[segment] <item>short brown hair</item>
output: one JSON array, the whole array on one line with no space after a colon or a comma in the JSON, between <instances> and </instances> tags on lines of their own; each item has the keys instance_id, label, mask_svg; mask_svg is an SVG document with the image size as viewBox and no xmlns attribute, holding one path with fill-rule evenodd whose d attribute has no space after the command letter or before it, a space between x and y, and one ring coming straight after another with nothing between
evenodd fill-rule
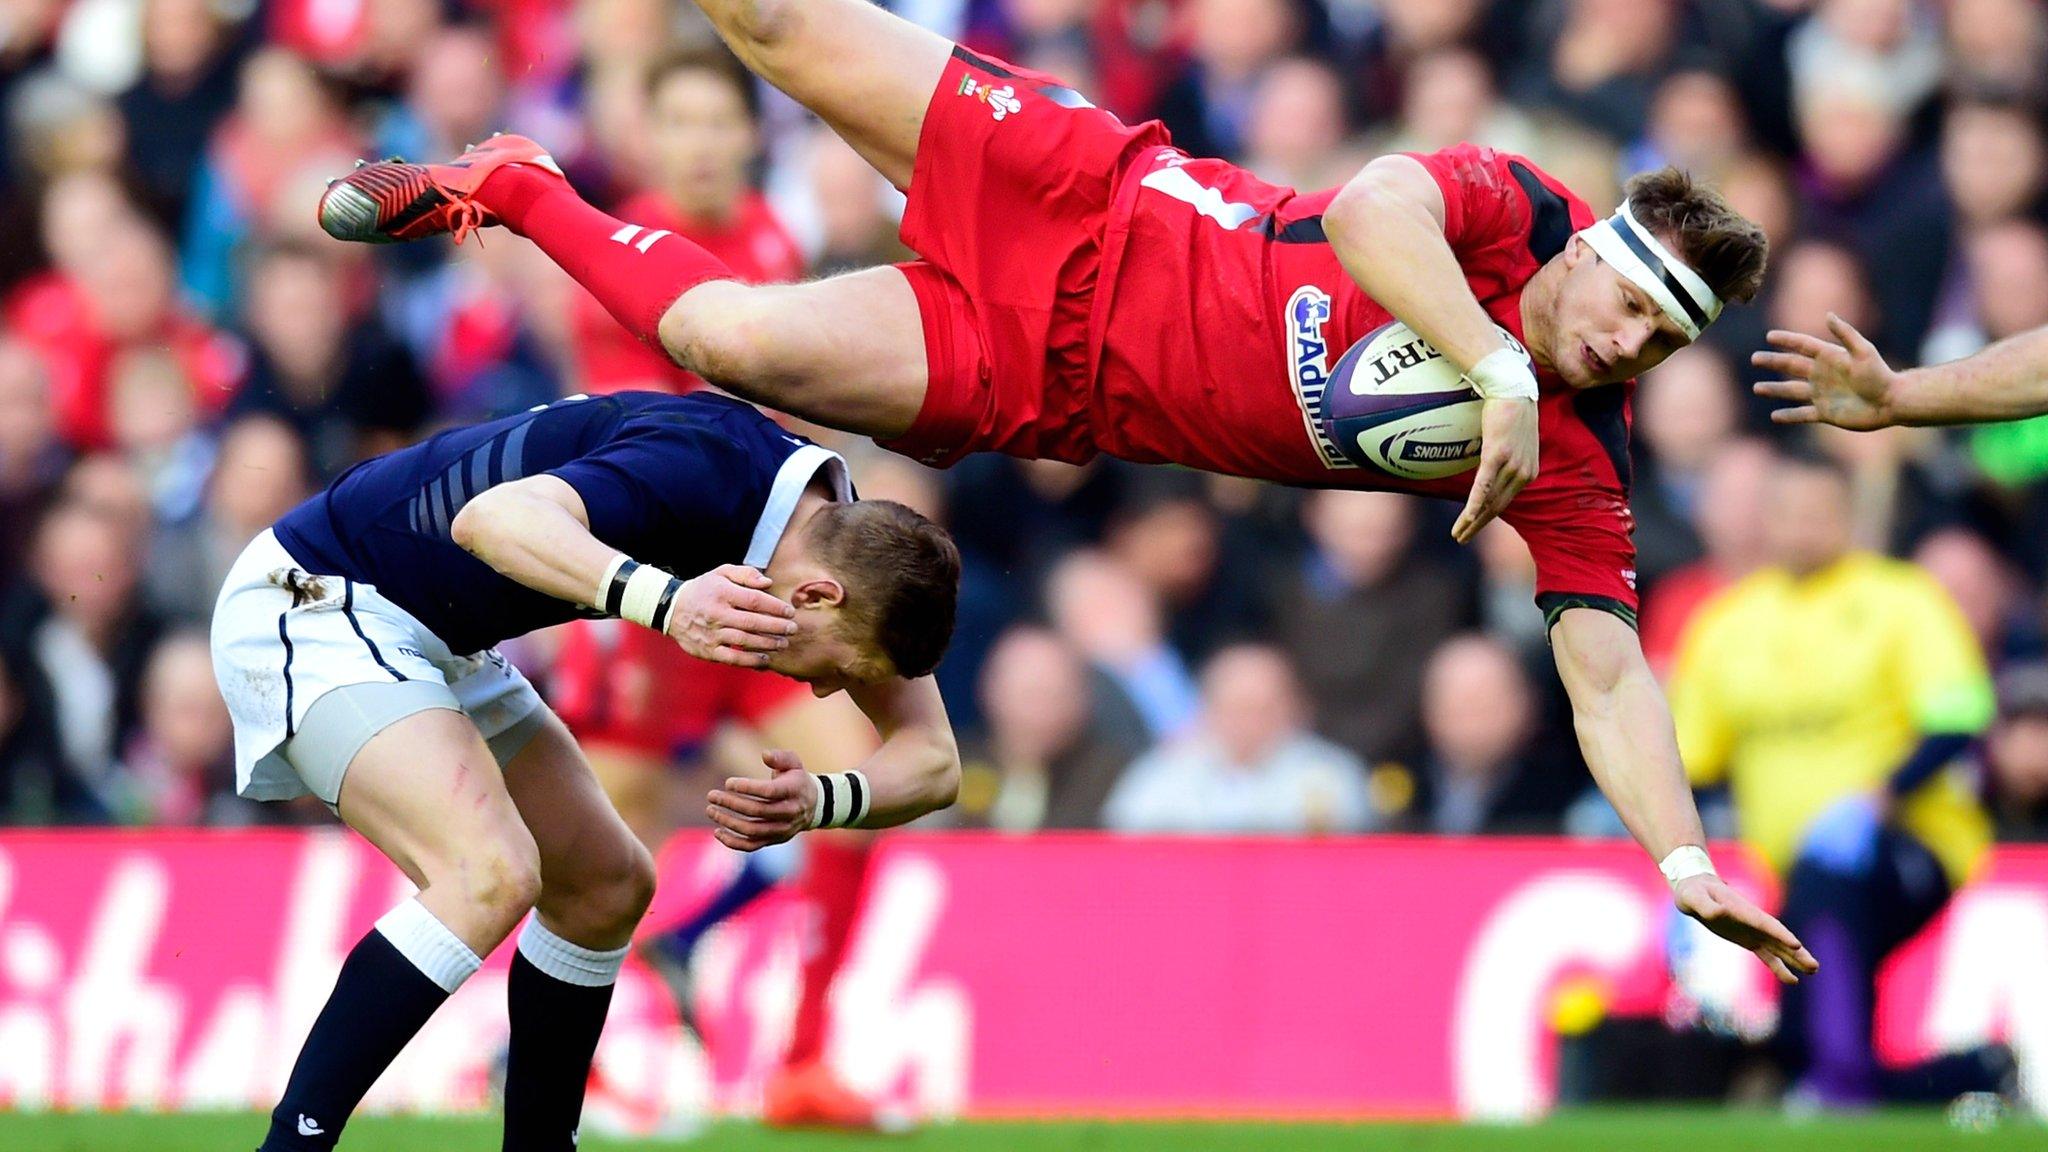
<instances>
[{"instance_id":1,"label":"short brown hair","mask_svg":"<svg viewBox=\"0 0 2048 1152\"><path fill-rule=\"evenodd\" d=\"M1762 228L1733 209L1717 191L1695 181L1689 173L1671 166L1631 178L1624 189L1633 215L1642 224L1668 241L1675 237L1678 253L1723 300L1741 302L1753 300L1761 288L1768 256L1768 240Z\"/></svg>"},{"instance_id":2,"label":"short brown hair","mask_svg":"<svg viewBox=\"0 0 2048 1152\"><path fill-rule=\"evenodd\" d=\"M741 98L749 120L758 124L761 115L760 96L752 74L729 50L718 44L684 46L666 53L656 59L646 72L643 93L650 102L672 75L684 72L706 73L729 84Z\"/></svg>"},{"instance_id":3,"label":"short brown hair","mask_svg":"<svg viewBox=\"0 0 2048 1152\"><path fill-rule=\"evenodd\" d=\"M901 677L912 679L931 674L948 646L954 627L961 568L959 551L946 530L904 505L883 499L831 504L817 512L811 532L816 557L846 585L845 611L854 625L868 630Z\"/></svg>"}]
</instances>

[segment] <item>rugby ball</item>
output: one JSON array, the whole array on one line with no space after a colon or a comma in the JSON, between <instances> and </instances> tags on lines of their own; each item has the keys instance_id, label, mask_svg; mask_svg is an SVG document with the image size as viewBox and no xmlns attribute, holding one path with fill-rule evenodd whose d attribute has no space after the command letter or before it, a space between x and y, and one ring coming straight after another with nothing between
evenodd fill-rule
<instances>
[{"instance_id":1,"label":"rugby ball","mask_svg":"<svg viewBox=\"0 0 2048 1152\"><path fill-rule=\"evenodd\" d=\"M1399 321L1390 321L1353 344L1336 363L1324 392L1321 417L1324 435L1354 464L1406 480L1433 480L1458 475L1478 466L1482 401L1457 368L1415 331Z\"/></svg>"}]
</instances>

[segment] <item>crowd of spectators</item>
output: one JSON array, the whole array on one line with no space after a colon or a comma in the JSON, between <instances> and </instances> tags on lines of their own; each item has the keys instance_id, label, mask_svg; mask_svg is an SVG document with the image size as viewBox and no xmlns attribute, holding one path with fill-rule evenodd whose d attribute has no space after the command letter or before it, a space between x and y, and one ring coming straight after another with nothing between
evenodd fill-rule
<instances>
[{"instance_id":1,"label":"crowd of spectators","mask_svg":"<svg viewBox=\"0 0 2048 1152\"><path fill-rule=\"evenodd\" d=\"M685 0L10 0L0 31L0 201L15 226L0 244L0 821L160 824L326 818L323 810L247 805L232 797L228 723L208 680L203 631L220 578L245 540L352 462L435 430L577 392L691 383L631 343L529 244L503 233L375 250L332 243L314 225L319 189L360 155L439 156L502 127L543 139L586 195L620 214L673 215L753 279L822 274L893 258L900 197L788 100L700 69L675 80L655 65L711 39ZM1749 395L1749 355L1771 325L1817 331L1831 309L1870 333L1895 365L1951 358L2048 320L2048 5L2019 0L894 0L891 7L971 46L1058 74L1128 120L1163 118L1182 145L1310 190L1342 180L1370 155L1474 139L1527 154L1605 211L1630 173L1675 162L1710 180L1771 236L1766 292L1644 380L1637 394L1634 487L1646 650L1666 670L1699 604L1769 559L1764 474L1791 439ZM1589 787L1548 657L1527 552L1504 525L1462 550L1447 538L1454 508L1372 493L1295 491L1169 470L973 458L942 474L820 432L850 457L865 491L913 501L951 525L966 561L959 637L939 676L968 753L962 802L944 821L1006 829L1472 833L1613 828ZM1981 747L1986 801L2006 835L2048 837L2048 422L1990 428L1795 437L1849 470L1856 543L1919 562L1957 598L2000 680L2005 712ZM545 687L552 647L543 637L516 654Z\"/></svg>"}]
</instances>

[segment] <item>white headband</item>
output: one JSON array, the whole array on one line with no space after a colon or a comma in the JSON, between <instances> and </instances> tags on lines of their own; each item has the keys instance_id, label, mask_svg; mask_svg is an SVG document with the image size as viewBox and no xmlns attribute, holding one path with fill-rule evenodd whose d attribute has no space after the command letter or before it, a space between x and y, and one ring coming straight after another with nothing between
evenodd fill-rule
<instances>
[{"instance_id":1,"label":"white headband","mask_svg":"<svg viewBox=\"0 0 2048 1152\"><path fill-rule=\"evenodd\" d=\"M1719 316L1724 303L1698 274L1665 248L1651 231L1636 221L1626 200L1613 215L1579 232L1596 254L1647 293L1690 339L1694 339Z\"/></svg>"}]
</instances>

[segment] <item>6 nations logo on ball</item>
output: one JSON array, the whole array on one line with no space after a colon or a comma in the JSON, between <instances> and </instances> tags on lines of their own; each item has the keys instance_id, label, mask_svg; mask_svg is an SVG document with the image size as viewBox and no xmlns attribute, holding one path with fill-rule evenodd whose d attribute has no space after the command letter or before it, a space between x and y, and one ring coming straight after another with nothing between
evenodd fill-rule
<instances>
[{"instance_id":1,"label":"6 nations logo on ball","mask_svg":"<svg viewBox=\"0 0 2048 1152\"><path fill-rule=\"evenodd\" d=\"M1286 308L1290 347L1290 382L1303 415L1306 429L1324 464L1331 469L1356 469L1358 465L1346 458L1325 432L1321 417L1324 393L1329 383L1329 350L1323 331L1331 316L1331 297L1314 285L1302 285L1291 295Z\"/></svg>"}]
</instances>

